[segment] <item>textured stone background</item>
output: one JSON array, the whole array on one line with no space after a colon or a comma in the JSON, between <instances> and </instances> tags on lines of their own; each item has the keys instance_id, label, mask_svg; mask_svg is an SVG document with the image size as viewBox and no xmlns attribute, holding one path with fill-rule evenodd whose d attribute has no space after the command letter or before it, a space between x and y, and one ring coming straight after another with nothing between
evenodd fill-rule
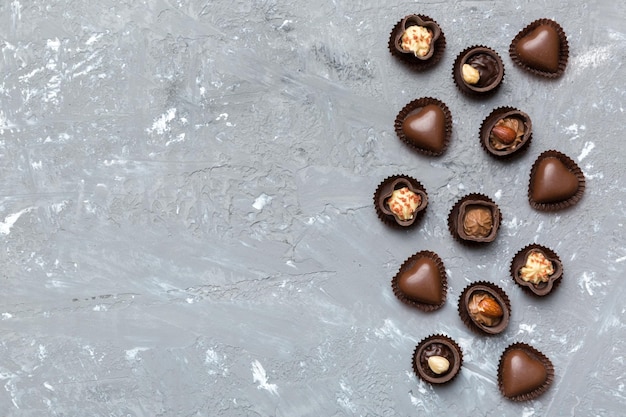
<instances>
[{"instance_id":1,"label":"textured stone background","mask_svg":"<svg viewBox=\"0 0 626 417\"><path fill-rule=\"evenodd\" d=\"M626 105L626 7L623 1L410 1L194 0L6 0L0 4L0 405L2 416L396 416L421 415L514 416L620 416L626 407L626 283L624 109ZM588 178L585 197L574 209L552 215L533 211L525 200L529 170L536 156L546 149L557 149L576 160ZM559 80L540 80L515 67L507 54L510 41L527 23L542 17L557 19L568 35L571 53L566 73ZM452 144L441 158L420 157L398 141L393 131L394 116L408 102L426 95L446 101L454 118ZM557 371L554 386L538 400L519 404L503 399L496 387L496 367L503 348L516 341L531 343L551 358ZM447 267L450 287L445 308L426 315L402 305L393 295L389 282L407 256L424 249L437 251ZM413 74L391 57L386 47L392 25L409 13L427 14L439 22L449 43L441 63L428 73ZM370 199L383 178L400 172L422 181L431 197L427 215L416 231L391 231L378 220ZM447 213L458 197L480 191L496 199L505 217L498 240L485 249L469 250L455 243L445 228ZM512 323L503 335L491 338L476 337L459 320L455 307L462 288L480 278L504 287L513 303ZM481 121L495 106L515 105L532 117L535 132L529 152L513 163L494 162L480 148L477 135ZM451 68L457 53L473 44L486 44L501 53L506 67L505 82L496 97L480 102L464 99L452 83ZM564 261L566 276L559 289L544 301L527 297L508 276L509 261L518 250L533 241L552 247ZM456 339L465 352L464 368L452 385L435 388L418 380L411 371L411 353L421 338L440 331Z\"/></svg>"}]
</instances>

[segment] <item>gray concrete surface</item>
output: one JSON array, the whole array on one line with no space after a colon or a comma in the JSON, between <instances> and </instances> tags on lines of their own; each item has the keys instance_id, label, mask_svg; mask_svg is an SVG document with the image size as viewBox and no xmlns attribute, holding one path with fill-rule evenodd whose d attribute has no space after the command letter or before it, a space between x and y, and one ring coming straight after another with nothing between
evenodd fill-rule
<instances>
[{"instance_id":1,"label":"gray concrete surface","mask_svg":"<svg viewBox=\"0 0 626 417\"><path fill-rule=\"evenodd\" d=\"M8 0L0 4L0 262L0 415L21 416L403 416L416 415L497 416L623 416L626 405L626 316L625 163L624 133L626 98L626 7L623 2L545 1L318 1L104 0L100 1ZM579 162L588 182L584 198L574 209L554 214L535 212L526 201L527 174L534 159L545 149L558 149ZM559 80L541 80L516 68L507 54L509 42L523 26L542 16L558 20L568 35L571 53L566 73ZM393 131L394 114L408 102L426 95L446 101L454 120L452 144L440 159L417 155L397 140ZM496 386L497 359L504 348L515 341L531 343L551 358L557 373L552 388L538 400L516 404L501 397ZM420 250L433 250L443 258L450 279L447 305L428 315L402 305L393 295L389 282L404 259ZM389 31L398 20L410 12L429 15L441 24L449 44L440 65L423 75L410 72L390 56L386 48ZM380 180L397 173L411 174L424 184L431 198L428 213L418 228L409 232L390 231L377 218L370 199ZM478 191L495 198L505 218L497 242L483 249L469 250L455 243L446 229L446 215L459 196ZM468 282L480 279L495 282L506 290L513 304L512 322L504 334L493 338L474 336L456 314L457 297ZM480 149L477 134L482 119L496 106L515 105L532 117L535 133L528 153L513 163L496 163ZM486 44L501 53L507 72L497 96L481 102L463 98L452 83L451 66L457 53L473 44ZM534 241L552 247L564 261L566 279L545 301L529 298L508 278L509 261L520 248ZM441 332L456 339L465 352L464 368L452 385L435 388L418 380L411 370L411 352L422 337Z\"/></svg>"}]
</instances>

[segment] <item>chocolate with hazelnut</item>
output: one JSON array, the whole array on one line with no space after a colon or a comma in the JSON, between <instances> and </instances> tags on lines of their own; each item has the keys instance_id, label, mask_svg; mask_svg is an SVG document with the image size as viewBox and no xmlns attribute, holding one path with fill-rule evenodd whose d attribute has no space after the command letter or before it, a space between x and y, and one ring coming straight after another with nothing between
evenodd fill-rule
<instances>
[{"instance_id":1,"label":"chocolate with hazelnut","mask_svg":"<svg viewBox=\"0 0 626 417\"><path fill-rule=\"evenodd\" d=\"M523 150L527 149L532 137L532 125L530 117L525 113L512 107L500 107L495 109L484 119L480 130L479 135L483 149L489 153L492 157L503 159L510 158L516 155L520 155Z\"/></svg>"}]
</instances>

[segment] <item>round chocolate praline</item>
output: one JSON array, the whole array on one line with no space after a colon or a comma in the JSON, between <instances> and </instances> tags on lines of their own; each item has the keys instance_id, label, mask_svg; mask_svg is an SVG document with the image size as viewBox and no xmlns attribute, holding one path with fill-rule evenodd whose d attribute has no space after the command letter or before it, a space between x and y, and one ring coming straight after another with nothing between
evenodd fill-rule
<instances>
[{"instance_id":1,"label":"round chocolate praline","mask_svg":"<svg viewBox=\"0 0 626 417\"><path fill-rule=\"evenodd\" d=\"M462 365L463 357L462 350L454 340L447 336L440 334L436 334L428 337L422 340L416 347L413 354L412 366L417 376L423 380L432 384L444 384L453 380L459 372ZM433 372L428 363L429 356L440 356L448 360L449 364L449 368L446 372L439 374Z\"/></svg>"},{"instance_id":2,"label":"round chocolate praline","mask_svg":"<svg viewBox=\"0 0 626 417\"><path fill-rule=\"evenodd\" d=\"M509 158L515 155L521 155L528 147L532 139L532 122L529 115L515 108L504 106L495 109L486 117L481 126L479 135L483 149L491 156L500 159L504 159ZM509 119L512 119L517 121L520 132L515 132L516 136L512 142L508 143L500 141L493 131L494 127L501 121L505 121Z\"/></svg>"},{"instance_id":3,"label":"round chocolate praline","mask_svg":"<svg viewBox=\"0 0 626 417\"><path fill-rule=\"evenodd\" d=\"M503 63L499 55L493 49L483 46L473 46L466 49L458 55L453 66L453 76L455 83L461 92L469 96L477 97L488 96L496 92L503 80L505 72ZM474 84L466 82L463 76L463 65L469 65L479 72L479 80Z\"/></svg>"},{"instance_id":4,"label":"round chocolate praline","mask_svg":"<svg viewBox=\"0 0 626 417\"><path fill-rule=\"evenodd\" d=\"M420 14L412 14L405 17L396 24L392 30L389 38L388 47L392 55L411 68L417 71L423 71L430 68L440 61L446 46L446 42L444 34L437 22L428 16ZM417 56L411 51L404 50L401 46L401 37L409 26L421 26L427 28L433 35L428 53L424 56Z\"/></svg>"},{"instance_id":5,"label":"round chocolate praline","mask_svg":"<svg viewBox=\"0 0 626 417\"><path fill-rule=\"evenodd\" d=\"M538 244L530 244L518 251L511 263L510 270L511 276L516 283L526 292L532 295L540 297L548 295L562 282L563 274L563 266L561 261L557 254L551 249ZM539 252L552 264L553 272L549 277L548 282L540 282L536 284L529 281L524 280L521 275L520 271L526 264L529 254L535 251Z\"/></svg>"},{"instance_id":6,"label":"round chocolate praline","mask_svg":"<svg viewBox=\"0 0 626 417\"><path fill-rule=\"evenodd\" d=\"M395 175L387 178L379 185L374 195L374 204L379 217L383 222L389 225L404 228L408 228L416 225L425 213L428 203L428 196L422 184L412 177L405 175ZM396 214L391 211L387 202L395 190L397 190L406 186L411 191L419 196L420 200L419 204L413 213L413 217L409 219L401 219Z\"/></svg>"},{"instance_id":7,"label":"round chocolate praline","mask_svg":"<svg viewBox=\"0 0 626 417\"><path fill-rule=\"evenodd\" d=\"M509 299L505 292L498 286L492 283L482 281L478 281L467 286L460 295L458 308L459 314L462 320L469 328L477 333L492 335L499 334L505 330L510 320L511 308ZM497 303L502 313L498 321L491 325L484 324L474 316L470 310L470 305L474 296L479 296L485 294Z\"/></svg>"},{"instance_id":8,"label":"round chocolate praline","mask_svg":"<svg viewBox=\"0 0 626 417\"><path fill-rule=\"evenodd\" d=\"M501 223L502 217L501 213L497 205L489 198L482 194L476 193L472 193L460 199L452 208L448 216L448 228L453 237L460 242L469 246L489 243L495 240ZM487 234L484 230L482 234L468 234L464 228L468 215L472 215L478 213L477 222L486 221L483 225L477 223L477 227L490 228ZM484 213L489 213L490 217L486 218Z\"/></svg>"},{"instance_id":9,"label":"round chocolate praline","mask_svg":"<svg viewBox=\"0 0 626 417\"><path fill-rule=\"evenodd\" d=\"M505 349L500 358L498 368L498 387L503 396L513 401L526 401L534 399L540 396L549 388L553 381L554 377L554 368L550 359L537 349L525 343L518 342L510 345Z\"/></svg>"}]
</instances>

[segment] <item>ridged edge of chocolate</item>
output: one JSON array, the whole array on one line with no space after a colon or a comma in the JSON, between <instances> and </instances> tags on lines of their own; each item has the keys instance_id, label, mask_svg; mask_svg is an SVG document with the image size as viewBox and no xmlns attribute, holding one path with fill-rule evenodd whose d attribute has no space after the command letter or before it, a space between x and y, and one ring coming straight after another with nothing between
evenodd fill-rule
<instances>
[{"instance_id":1,"label":"ridged edge of chocolate","mask_svg":"<svg viewBox=\"0 0 626 417\"><path fill-rule=\"evenodd\" d=\"M478 334L492 336L502 333L507 328L510 321L511 309L511 305L509 297L503 289L495 284L485 281L477 281L467 285L459 296L458 307L458 312L461 319L469 329ZM482 325L473 320L470 313L465 299L468 293L475 290L484 291L493 296L495 294L501 299L502 303L497 300L501 305L504 314L500 323L495 326L488 326Z\"/></svg>"},{"instance_id":2,"label":"ridged edge of chocolate","mask_svg":"<svg viewBox=\"0 0 626 417\"><path fill-rule=\"evenodd\" d=\"M493 49L483 45L474 45L467 48L458 54L454 62L452 69L452 76L455 84L460 91L468 97L477 98L483 98L490 97L498 91L505 77L505 69L504 64L499 54ZM463 79L461 70L463 65L469 56L476 52L481 52L486 53L494 57L499 64L501 71L500 76L497 81L488 87L476 88L466 83Z\"/></svg>"},{"instance_id":3,"label":"ridged edge of chocolate","mask_svg":"<svg viewBox=\"0 0 626 417\"><path fill-rule=\"evenodd\" d=\"M413 15L408 15L398 21L389 34L388 48L392 56L396 57L399 60L413 70L421 72L429 69L436 65L441 59L445 50L446 45L446 41L444 33L440 26L435 20L428 16L420 14L411 14ZM416 16L424 21L433 22L439 27L440 35L433 45L434 51L433 55L428 60L422 60L409 54L403 54L398 52L395 46L395 41L398 31L402 29L402 23L411 16Z\"/></svg>"},{"instance_id":4,"label":"ridged edge of chocolate","mask_svg":"<svg viewBox=\"0 0 626 417\"><path fill-rule=\"evenodd\" d=\"M548 150L541 153L536 159L531 168L530 173L528 187L528 200L531 207L539 211L552 212L562 210L570 207L578 203L583 196L586 186L585 176L581 169L575 161L568 156L556 150ZM539 163L543 158L554 157L559 159L578 179L579 186L575 194L566 200L554 203L541 203L537 202L532 199L532 189L531 189L534 176Z\"/></svg>"},{"instance_id":5,"label":"ridged edge of chocolate","mask_svg":"<svg viewBox=\"0 0 626 417\"><path fill-rule=\"evenodd\" d=\"M422 250L412 255L402 263L398 271L391 280L391 284L394 295L402 302L408 305L416 308L424 312L431 312L440 309L445 305L447 298L447 292L448 288L447 275L445 270L445 266L442 260L435 252L427 250ZM402 272L413 262L422 257L427 257L434 261L440 273L441 281L442 301L438 304L430 304L418 302L407 297L398 287L398 280Z\"/></svg>"},{"instance_id":6,"label":"ridged edge of chocolate","mask_svg":"<svg viewBox=\"0 0 626 417\"><path fill-rule=\"evenodd\" d=\"M418 224L426 212L428 204L428 195L422 183L412 177L402 174L389 176L382 181L377 188L373 196L374 204L375 209L380 220L387 225L396 228L404 229L411 228ZM403 179L412 187L408 187L422 196L422 201L415 212L412 220L406 221L402 221L392 214L385 213L381 206L381 205L385 203L380 200L384 197L385 187L390 185L397 180Z\"/></svg>"},{"instance_id":7,"label":"ridged edge of chocolate","mask_svg":"<svg viewBox=\"0 0 626 417\"><path fill-rule=\"evenodd\" d=\"M461 370L463 361L463 352L459 345L451 337L441 334L434 334L422 339L416 346L413 352L412 359L412 367L415 374L421 379L428 383L441 385L446 384L454 380ZM421 371L418 355L421 349L429 343L433 343L435 342L442 343L448 345L452 350L458 354L458 361L456 361L452 370L448 373L440 378L433 378Z\"/></svg>"},{"instance_id":8,"label":"ridged edge of chocolate","mask_svg":"<svg viewBox=\"0 0 626 417\"><path fill-rule=\"evenodd\" d=\"M495 202L485 195L480 193L471 193L459 199L454 205L450 211L448 217L448 229L455 240L464 245L471 247L481 246L492 242L496 239L502 220L502 214L498 206ZM496 229L492 233L493 236L488 239L466 239L460 236L458 232L458 226L457 219L461 205L465 202L474 200L484 202L496 209L495 216L496 218L491 228Z\"/></svg>"},{"instance_id":9,"label":"ridged edge of chocolate","mask_svg":"<svg viewBox=\"0 0 626 417\"><path fill-rule=\"evenodd\" d=\"M415 151L428 156L440 156L447 150L452 133L452 115L447 105L442 101L436 98L430 97L421 97L410 102L403 107L398 113L394 122L394 129L399 139ZM445 118L445 136L443 146L441 151L437 152L420 147L416 145L406 137L402 128L402 125L406 117L414 110L425 107L430 104L438 105L443 111Z\"/></svg>"},{"instance_id":10,"label":"ridged edge of chocolate","mask_svg":"<svg viewBox=\"0 0 626 417\"><path fill-rule=\"evenodd\" d=\"M559 256L551 249L540 244L532 243L519 250L512 259L510 266L510 274L514 282L526 293L538 297L543 297L549 295L553 291L561 284L564 274L564 270L562 262ZM533 250L539 250L548 258L553 262L557 262L557 269L546 285L545 287L538 288L535 284L525 281L519 277L518 270L524 265L527 254Z\"/></svg>"},{"instance_id":11,"label":"ridged edge of chocolate","mask_svg":"<svg viewBox=\"0 0 626 417\"><path fill-rule=\"evenodd\" d=\"M528 114L514 107L507 106L503 106L494 109L483 121L479 133L479 140L484 151L492 157L502 160L508 160L522 155L529 147L532 140L532 120ZM490 146L490 136L491 130L497 121L510 115L512 116L516 115L527 121L527 128L521 143L517 147L510 151L501 151L494 149Z\"/></svg>"},{"instance_id":12,"label":"ridged edge of chocolate","mask_svg":"<svg viewBox=\"0 0 626 417\"><path fill-rule=\"evenodd\" d=\"M534 399L542 395L552 385L554 378L554 366L548 357L536 348L528 344L521 342L516 342L506 347L502 353L499 360L497 377L498 381L498 387L501 393L504 397L516 402L522 402ZM508 396L504 393L502 379L502 371L503 363L506 353L514 349L522 350L528 353L543 364L546 370L546 379L542 385L531 392L514 396Z\"/></svg>"},{"instance_id":13,"label":"ridged edge of chocolate","mask_svg":"<svg viewBox=\"0 0 626 417\"><path fill-rule=\"evenodd\" d=\"M560 77L565 71L569 57L569 45L566 34L560 24L551 19L543 18L532 22L522 29L513 39L509 47L509 54L514 63L526 71L539 76L551 79ZM521 61L515 49L518 41L540 25L548 25L552 27L556 30L560 40L559 57L559 69L555 72L543 71L529 66Z\"/></svg>"}]
</instances>

